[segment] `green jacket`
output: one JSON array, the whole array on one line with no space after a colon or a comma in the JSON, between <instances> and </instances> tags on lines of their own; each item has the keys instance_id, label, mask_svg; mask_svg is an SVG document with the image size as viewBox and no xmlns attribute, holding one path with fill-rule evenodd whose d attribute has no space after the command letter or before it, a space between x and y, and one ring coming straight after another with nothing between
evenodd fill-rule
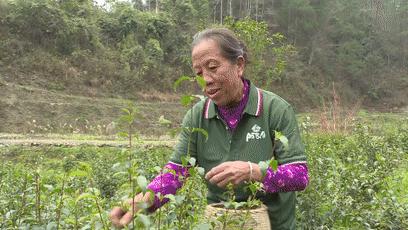
<instances>
[{"instance_id":1,"label":"green jacket","mask_svg":"<svg viewBox=\"0 0 408 230\"><path fill-rule=\"evenodd\" d=\"M260 89L251 84L249 98L242 118L234 132L230 131L224 121L219 118L216 105L209 99L203 100L194 105L192 109L188 111L183 120L183 127L197 127L208 131L208 140L199 132L192 132L189 152L191 157L195 157L199 166L203 167L206 173L212 168L225 161L250 161L254 163L269 160L273 157L281 164L306 161L304 150L299 131L295 114L291 105L275 94ZM296 195L294 191L284 193L272 193L262 194L258 196L267 206L273 230L284 229L295 229L295 209ZM190 133L184 130L179 137L179 141L171 158L171 162L181 164L181 156L186 155ZM209 191L207 197L209 203L219 202L226 199L222 196L225 190L207 182ZM278 142L273 152L274 130L282 132L288 139L288 150L283 152L283 146ZM249 194L245 193L241 185L235 191L237 201L247 200Z\"/></svg>"}]
</instances>

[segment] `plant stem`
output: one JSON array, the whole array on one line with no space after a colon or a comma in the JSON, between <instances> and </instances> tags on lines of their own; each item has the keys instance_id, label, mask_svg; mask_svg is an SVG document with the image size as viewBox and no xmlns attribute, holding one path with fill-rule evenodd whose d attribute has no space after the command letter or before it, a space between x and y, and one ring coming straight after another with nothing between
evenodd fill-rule
<instances>
[{"instance_id":1,"label":"plant stem","mask_svg":"<svg viewBox=\"0 0 408 230\"><path fill-rule=\"evenodd\" d=\"M77 208L75 205L75 229L78 230L78 215Z\"/></svg>"},{"instance_id":2,"label":"plant stem","mask_svg":"<svg viewBox=\"0 0 408 230\"><path fill-rule=\"evenodd\" d=\"M159 211L158 216L158 228L156 229L160 230L161 226L161 212L162 212L160 208L159 207L158 213ZM163 188L163 175L162 177L163 173L163 170L160 171L161 176L160 178L161 188ZM160 200L161 198L161 194L159 198ZM161 200L160 201L161 203Z\"/></svg>"},{"instance_id":3,"label":"plant stem","mask_svg":"<svg viewBox=\"0 0 408 230\"><path fill-rule=\"evenodd\" d=\"M57 230L59 229L61 213L62 208L63 204L63 199L65 183L66 174L65 173L63 178L62 185L62 186L60 194L60 199L59 204L57 210Z\"/></svg>"},{"instance_id":4,"label":"plant stem","mask_svg":"<svg viewBox=\"0 0 408 230\"><path fill-rule=\"evenodd\" d=\"M135 217L134 219L135 211L135 183L133 179L132 181L132 185L131 183L132 187L132 219L133 229L135 225ZM132 161L131 164L132 166Z\"/></svg>"},{"instance_id":5,"label":"plant stem","mask_svg":"<svg viewBox=\"0 0 408 230\"><path fill-rule=\"evenodd\" d=\"M133 119L131 123L129 123L128 131L129 143L129 158L130 164L129 175L129 179L131 184L132 190L132 195L131 193L132 199L132 219L133 229L135 225L135 217L134 219L135 211L135 183L132 177L133 171L133 163L132 144L132 129ZM132 112L132 117L134 117L134 115Z\"/></svg>"},{"instance_id":6,"label":"plant stem","mask_svg":"<svg viewBox=\"0 0 408 230\"><path fill-rule=\"evenodd\" d=\"M132 146L132 124L129 124L128 136L129 138L129 147L131 150Z\"/></svg>"},{"instance_id":7,"label":"plant stem","mask_svg":"<svg viewBox=\"0 0 408 230\"><path fill-rule=\"evenodd\" d=\"M102 214L102 210L98 201L98 197L96 195L94 191L93 181L91 177L90 179L90 182L92 189L93 187L92 192L95 197L95 202L98 209L98 213L100 217L103 227L103 229L108 229L106 224L103 218Z\"/></svg>"},{"instance_id":8,"label":"plant stem","mask_svg":"<svg viewBox=\"0 0 408 230\"><path fill-rule=\"evenodd\" d=\"M23 191L21 202L21 207L18 211L15 218L12 219L14 219L13 221L14 227L17 227L17 218L24 214L24 210L26 203L26 194L27 186L28 176L29 175L25 174L25 179L23 183L23 187L22 191Z\"/></svg>"},{"instance_id":9,"label":"plant stem","mask_svg":"<svg viewBox=\"0 0 408 230\"><path fill-rule=\"evenodd\" d=\"M227 208L224 215L225 215L225 216L223 224L222 230L225 230L227 228L228 222L229 212L228 214L229 210Z\"/></svg>"},{"instance_id":10,"label":"plant stem","mask_svg":"<svg viewBox=\"0 0 408 230\"><path fill-rule=\"evenodd\" d=\"M36 186L36 214L38 222L38 224L42 225L41 224L41 198L40 181L40 177L39 173L37 173L35 174Z\"/></svg>"}]
</instances>

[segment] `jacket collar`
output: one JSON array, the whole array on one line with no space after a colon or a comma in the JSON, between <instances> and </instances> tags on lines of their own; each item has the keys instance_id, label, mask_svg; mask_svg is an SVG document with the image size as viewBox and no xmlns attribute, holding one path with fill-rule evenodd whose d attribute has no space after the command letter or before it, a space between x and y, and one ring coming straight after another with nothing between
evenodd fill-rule
<instances>
[{"instance_id":1,"label":"jacket collar","mask_svg":"<svg viewBox=\"0 0 408 230\"><path fill-rule=\"evenodd\" d=\"M261 114L262 110L262 90L250 83L250 89L248 101L243 112L254 116L258 116ZM208 98L206 99L204 108L203 113L205 119L209 119L213 118L217 116L216 106L214 102L210 99Z\"/></svg>"}]
</instances>

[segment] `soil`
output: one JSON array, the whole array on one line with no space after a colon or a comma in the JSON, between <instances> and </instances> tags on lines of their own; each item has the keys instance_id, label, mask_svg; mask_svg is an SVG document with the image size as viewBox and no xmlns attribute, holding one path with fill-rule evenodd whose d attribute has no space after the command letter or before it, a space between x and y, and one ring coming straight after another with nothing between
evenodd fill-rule
<instances>
[{"instance_id":1,"label":"soil","mask_svg":"<svg viewBox=\"0 0 408 230\"><path fill-rule=\"evenodd\" d=\"M45 145L56 146L64 146L71 147L69 146L89 145L101 147L109 146L114 147L125 147L128 145L126 141L99 140L86 140L64 139L28 139L21 138L17 139L0 139L0 146L18 145L29 146L41 146ZM175 145L175 141L170 140L164 141L144 140L141 145L146 147L151 146L166 146L171 147Z\"/></svg>"}]
</instances>

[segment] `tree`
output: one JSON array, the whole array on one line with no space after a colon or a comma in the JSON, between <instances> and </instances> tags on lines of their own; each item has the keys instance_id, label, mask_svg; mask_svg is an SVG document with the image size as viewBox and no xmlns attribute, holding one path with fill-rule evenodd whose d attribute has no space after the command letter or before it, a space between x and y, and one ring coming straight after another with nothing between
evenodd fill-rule
<instances>
[{"instance_id":1,"label":"tree","mask_svg":"<svg viewBox=\"0 0 408 230\"><path fill-rule=\"evenodd\" d=\"M293 47L285 43L283 35L279 34L270 35L265 22L258 22L252 19L248 18L236 21L231 18L227 18L225 22L228 27L235 31L239 38L243 40L246 44L250 53L249 62L245 73L259 85L266 88L273 80L279 79L286 66L286 57L293 51Z\"/></svg>"}]
</instances>

